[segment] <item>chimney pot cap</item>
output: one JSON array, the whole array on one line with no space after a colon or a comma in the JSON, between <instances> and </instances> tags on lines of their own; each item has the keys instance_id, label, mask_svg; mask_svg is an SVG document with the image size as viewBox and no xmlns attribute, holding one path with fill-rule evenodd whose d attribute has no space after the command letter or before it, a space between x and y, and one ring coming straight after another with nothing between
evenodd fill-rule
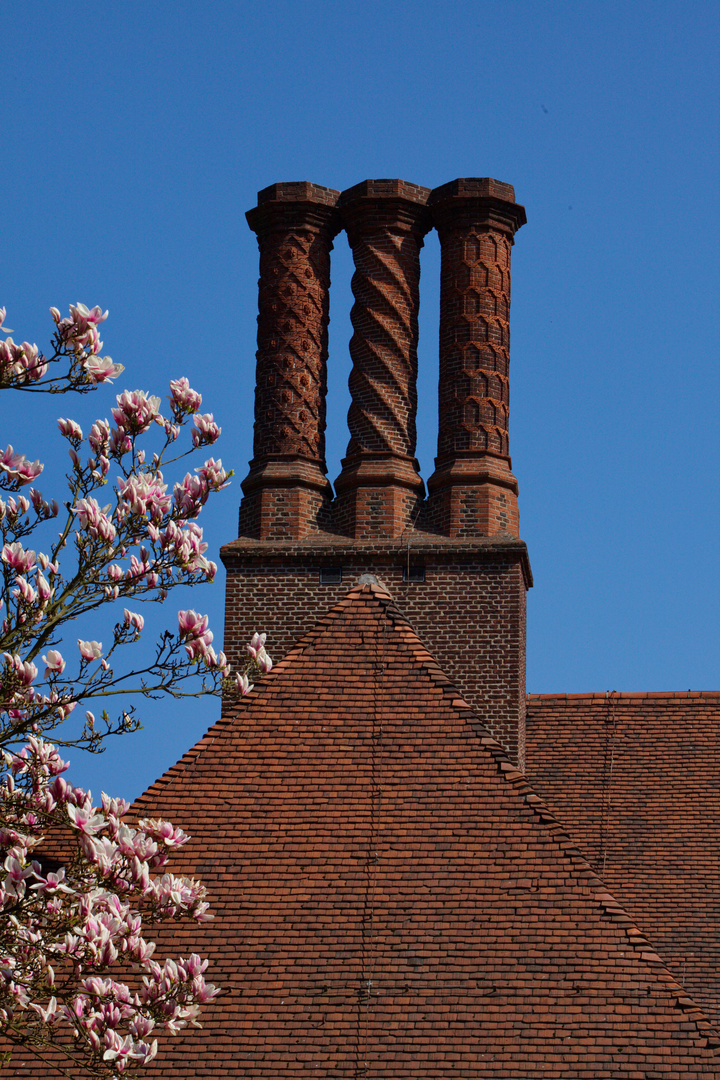
<instances>
[{"instance_id":1,"label":"chimney pot cap","mask_svg":"<svg viewBox=\"0 0 720 1080\"><path fill-rule=\"evenodd\" d=\"M428 201L432 204L445 199L456 197L495 198L514 203L515 199L514 186L489 177L480 178L470 177L468 178L458 178L432 190Z\"/></svg>"},{"instance_id":2,"label":"chimney pot cap","mask_svg":"<svg viewBox=\"0 0 720 1080\"><path fill-rule=\"evenodd\" d=\"M330 206L336 205L340 192L308 181L291 181L272 184L258 192L258 206L274 201L291 202L314 202Z\"/></svg>"},{"instance_id":3,"label":"chimney pot cap","mask_svg":"<svg viewBox=\"0 0 720 1080\"><path fill-rule=\"evenodd\" d=\"M367 179L343 191L340 196L339 205L343 206L350 202L363 198L374 199L404 199L425 206L430 195L430 189L401 179L394 179L382 178L380 179Z\"/></svg>"}]
</instances>

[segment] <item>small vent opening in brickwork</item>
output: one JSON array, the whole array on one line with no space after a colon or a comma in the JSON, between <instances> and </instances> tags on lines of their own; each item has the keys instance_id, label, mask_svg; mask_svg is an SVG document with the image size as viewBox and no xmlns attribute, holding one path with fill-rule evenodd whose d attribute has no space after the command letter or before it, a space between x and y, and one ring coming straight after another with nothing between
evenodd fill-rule
<instances>
[{"instance_id":1,"label":"small vent opening in brickwork","mask_svg":"<svg viewBox=\"0 0 720 1080\"><path fill-rule=\"evenodd\" d=\"M407 566L407 565L403 567L403 581L412 583L425 582L425 567L415 565Z\"/></svg>"},{"instance_id":2,"label":"small vent opening in brickwork","mask_svg":"<svg viewBox=\"0 0 720 1080\"><path fill-rule=\"evenodd\" d=\"M342 582L342 567L325 567L320 569L319 574L320 583L327 584L337 584Z\"/></svg>"}]
</instances>

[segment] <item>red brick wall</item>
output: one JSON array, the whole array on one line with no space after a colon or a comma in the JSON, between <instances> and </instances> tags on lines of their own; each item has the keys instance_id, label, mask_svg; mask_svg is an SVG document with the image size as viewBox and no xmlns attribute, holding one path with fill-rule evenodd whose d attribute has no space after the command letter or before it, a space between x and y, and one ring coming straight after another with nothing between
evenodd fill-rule
<instances>
[{"instance_id":1,"label":"red brick wall","mask_svg":"<svg viewBox=\"0 0 720 1080\"><path fill-rule=\"evenodd\" d=\"M522 760L524 738L525 676L525 608L528 567L524 545L518 543L477 545L475 550L416 543L410 546L410 570L425 568L425 582L403 581L409 558L407 547L364 544L253 545L240 541L223 548L223 560L228 568L225 643L223 647L234 665L245 656L244 646L255 629L267 633L269 653L278 659L345 594L364 572L374 573L389 590L395 602L441 667L515 760ZM320 582L320 568L341 568L343 581L334 585Z\"/></svg>"}]
</instances>

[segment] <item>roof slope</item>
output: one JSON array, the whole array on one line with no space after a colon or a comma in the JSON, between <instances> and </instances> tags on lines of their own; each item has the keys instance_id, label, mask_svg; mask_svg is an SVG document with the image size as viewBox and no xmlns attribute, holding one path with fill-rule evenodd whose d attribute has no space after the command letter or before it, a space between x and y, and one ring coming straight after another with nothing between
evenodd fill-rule
<instances>
[{"instance_id":1,"label":"roof slope","mask_svg":"<svg viewBox=\"0 0 720 1080\"><path fill-rule=\"evenodd\" d=\"M202 874L214 897L217 919L182 936L170 933L162 945L182 954L194 949L212 957L212 976L225 990L200 1031L174 1040L158 1065L164 1077L339 1078L472 1077L476 1080L640 1078L716 1076L713 1035L703 1017L505 756L462 701L380 587L357 587L285 658L255 692L232 711L135 804L140 814L165 815L193 833L193 841L180 851L185 871Z\"/></svg>"},{"instance_id":2,"label":"roof slope","mask_svg":"<svg viewBox=\"0 0 720 1080\"><path fill-rule=\"evenodd\" d=\"M651 934L653 943L692 995L717 1024L720 1020L720 693L681 693L532 696L528 699L526 763L529 781L548 801L616 896Z\"/></svg>"},{"instance_id":3,"label":"roof slope","mask_svg":"<svg viewBox=\"0 0 720 1080\"><path fill-rule=\"evenodd\" d=\"M661 1063L673 1076L696 1077L713 1075L707 1025L644 939L618 907L445 677L380 587L355 588L278 666L275 672L139 800L139 812L166 815L194 833L193 847L185 850L186 869L201 873L214 895L218 918L193 936L199 950L213 955L214 976L226 992L203 1032L177 1042L163 1065L164 1076L345 1077L472 1076L476 1078L598 1078L603 1072L645 1078Z\"/></svg>"}]
</instances>

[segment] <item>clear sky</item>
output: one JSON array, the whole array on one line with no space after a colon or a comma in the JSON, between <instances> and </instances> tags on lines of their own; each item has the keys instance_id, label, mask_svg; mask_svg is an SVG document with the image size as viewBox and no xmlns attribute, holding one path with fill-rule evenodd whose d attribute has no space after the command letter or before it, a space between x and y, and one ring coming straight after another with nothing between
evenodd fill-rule
<instances>
[{"instance_id":1,"label":"clear sky","mask_svg":"<svg viewBox=\"0 0 720 1080\"><path fill-rule=\"evenodd\" d=\"M720 532L718 311L719 9L711 0L504 0L294 0L165 0L98 3L6 0L3 6L0 130L3 157L1 302L17 335L47 346L51 327L46 309L78 301L110 308L104 349L127 368L116 387L80 401L4 402L2 441L47 462L49 479L67 452L53 421L62 413L85 421L109 414L115 392L134 387L165 394L168 379L186 373L222 426L221 458L239 474L204 520L213 552L236 535L236 512L251 450L258 246L243 217L261 188L274 181L307 179L340 190L368 177L398 177L432 187L459 176L491 176L512 183L529 216L513 252L511 451L521 494L521 525L536 579L529 598L528 687L531 692L720 689L718 538ZM72 753L74 781L133 797L190 745L217 716L215 704L163 707L145 706L146 731L114 742L98 760ZM333 259L328 449L331 479L345 450L351 262L343 235ZM438 245L432 234L423 253L419 457L425 478L431 473L436 429ZM208 612L222 632L223 578L183 603Z\"/></svg>"}]
</instances>

